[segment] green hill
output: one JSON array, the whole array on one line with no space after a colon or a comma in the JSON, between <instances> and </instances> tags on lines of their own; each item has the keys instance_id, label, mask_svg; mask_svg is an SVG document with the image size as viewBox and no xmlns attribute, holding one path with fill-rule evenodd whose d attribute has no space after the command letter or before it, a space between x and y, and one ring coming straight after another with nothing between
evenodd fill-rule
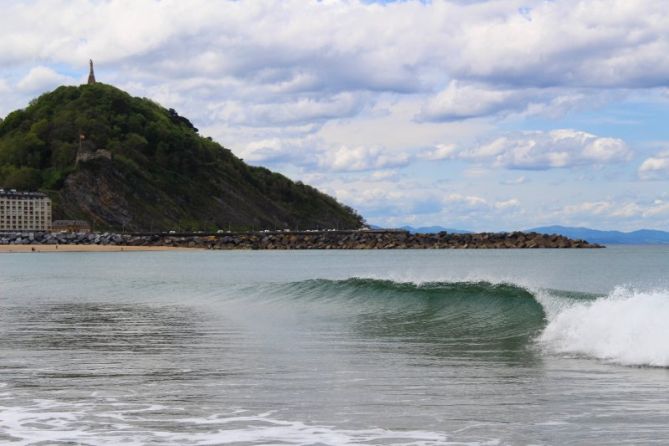
<instances>
[{"instance_id":1,"label":"green hill","mask_svg":"<svg viewBox=\"0 0 669 446\"><path fill-rule=\"evenodd\" d=\"M52 198L54 219L83 219L92 223L96 229L157 230L209 230L228 227L238 230L272 228L358 228L363 220L355 211L311 187L264 168L249 166L213 140L201 136L189 120L147 99L134 97L112 86L98 83L90 85L60 87L32 101L27 108L10 113L0 124L0 187L45 192Z\"/></svg>"}]
</instances>

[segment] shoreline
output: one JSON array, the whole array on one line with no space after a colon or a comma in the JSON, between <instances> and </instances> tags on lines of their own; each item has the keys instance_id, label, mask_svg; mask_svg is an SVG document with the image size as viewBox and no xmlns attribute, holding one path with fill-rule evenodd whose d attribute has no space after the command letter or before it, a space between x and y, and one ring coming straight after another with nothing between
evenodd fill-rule
<instances>
[{"instance_id":1,"label":"shoreline","mask_svg":"<svg viewBox=\"0 0 669 446\"><path fill-rule=\"evenodd\" d=\"M65 244L57 245L35 244L25 245L0 245L0 254L37 253L57 253L62 252L66 253L97 252L135 252L158 251L191 251L202 250L202 248L174 247L168 246L140 246L118 245L103 245L87 244L71 245Z\"/></svg>"}]
</instances>

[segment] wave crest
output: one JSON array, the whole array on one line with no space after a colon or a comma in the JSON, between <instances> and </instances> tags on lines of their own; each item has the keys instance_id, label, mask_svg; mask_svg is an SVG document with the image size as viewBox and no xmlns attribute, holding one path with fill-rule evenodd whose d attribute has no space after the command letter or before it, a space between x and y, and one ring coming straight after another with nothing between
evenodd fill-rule
<instances>
[{"instance_id":1,"label":"wave crest","mask_svg":"<svg viewBox=\"0 0 669 446\"><path fill-rule=\"evenodd\" d=\"M287 298L298 301L305 308L312 304L321 309L328 306L328 315L332 316L333 312L356 323L358 331L370 337L391 337L416 342L440 343L455 351L479 351L495 349L516 349L528 344L545 324L544 311L531 292L522 287L506 283L495 284L487 282L429 282L421 284L374 279L353 278L342 280L311 280L282 285L271 291L282 303Z\"/></svg>"},{"instance_id":2,"label":"wave crest","mask_svg":"<svg viewBox=\"0 0 669 446\"><path fill-rule=\"evenodd\" d=\"M563 308L550 317L549 322L539 338L539 342L550 351L558 353L584 355L625 365L669 367L669 291L663 290L648 292L640 292L623 288L617 288L609 295L590 302L582 302L574 303Z\"/></svg>"}]
</instances>

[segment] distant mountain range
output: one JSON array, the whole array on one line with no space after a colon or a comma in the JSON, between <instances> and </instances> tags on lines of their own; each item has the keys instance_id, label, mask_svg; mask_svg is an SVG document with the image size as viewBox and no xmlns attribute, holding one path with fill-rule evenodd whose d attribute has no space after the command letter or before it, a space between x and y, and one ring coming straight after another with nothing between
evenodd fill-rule
<instances>
[{"instance_id":1,"label":"distant mountain range","mask_svg":"<svg viewBox=\"0 0 669 446\"><path fill-rule=\"evenodd\" d=\"M605 231L579 227L550 226L527 229L527 232L535 232L549 234L557 234L576 239L584 239L591 243L608 244L669 244L669 232L644 229L631 232L611 231Z\"/></svg>"},{"instance_id":2,"label":"distant mountain range","mask_svg":"<svg viewBox=\"0 0 669 446\"><path fill-rule=\"evenodd\" d=\"M535 232L543 234L556 234L575 239L582 239L591 243L608 244L669 244L669 232L657 230L644 229L631 232L611 231L604 231L581 227L568 227L556 225L526 229L522 232ZM444 231L450 233L471 233L472 231L435 226L417 227L407 226L403 226L399 229L403 229L413 233L436 233Z\"/></svg>"}]
</instances>

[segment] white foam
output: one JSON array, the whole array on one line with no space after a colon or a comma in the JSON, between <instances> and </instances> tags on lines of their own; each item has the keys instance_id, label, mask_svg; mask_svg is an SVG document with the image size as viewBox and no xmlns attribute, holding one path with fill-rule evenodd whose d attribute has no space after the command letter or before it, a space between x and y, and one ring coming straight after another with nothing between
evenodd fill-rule
<instances>
[{"instance_id":1,"label":"white foam","mask_svg":"<svg viewBox=\"0 0 669 446\"><path fill-rule=\"evenodd\" d=\"M549 322L540 337L538 342L554 353L584 355L625 365L669 367L669 290L661 290L642 292L618 287L609 295L590 302L575 302L562 306L549 305L545 299L538 299L544 304Z\"/></svg>"},{"instance_id":2,"label":"white foam","mask_svg":"<svg viewBox=\"0 0 669 446\"><path fill-rule=\"evenodd\" d=\"M157 437L167 439L172 442L202 445L250 443L271 444L301 445L305 446L315 444L324 445L375 444L431 446L456 444L448 441L447 436L441 433L422 431L394 431L376 428L356 430L338 429L328 426L309 425L298 421L287 421L258 416L236 417L228 419L206 420L220 425L216 432L198 433L193 433L183 436L177 434L161 432L154 433ZM226 423L241 423L245 425L244 427L225 427ZM192 423L199 420L186 419L181 421Z\"/></svg>"},{"instance_id":3,"label":"white foam","mask_svg":"<svg viewBox=\"0 0 669 446\"><path fill-rule=\"evenodd\" d=\"M110 414L104 411L98 412L93 406L64 404L54 401L38 400L30 407L18 407L0 406L0 432L12 439L12 444L19 446L28 446L42 442L52 444L63 442L82 443L98 446L121 444L132 446L158 442L162 444L197 445L218 445L243 443L297 445L304 446L316 444L327 446L370 444L383 444L401 446L438 446L464 444L459 442L450 442L445 433L416 430L391 430L378 428L360 429L343 429L332 426L311 425L301 421L277 419L270 412L257 415L244 415L245 411L235 411L230 414L213 415L201 418L179 418L168 420L161 418L161 422L173 426L170 430L156 429L155 419L146 411L131 411L146 415L133 417L126 423L109 423ZM497 440L466 443L473 445L498 444ZM147 410L158 406L150 406Z\"/></svg>"}]
</instances>

